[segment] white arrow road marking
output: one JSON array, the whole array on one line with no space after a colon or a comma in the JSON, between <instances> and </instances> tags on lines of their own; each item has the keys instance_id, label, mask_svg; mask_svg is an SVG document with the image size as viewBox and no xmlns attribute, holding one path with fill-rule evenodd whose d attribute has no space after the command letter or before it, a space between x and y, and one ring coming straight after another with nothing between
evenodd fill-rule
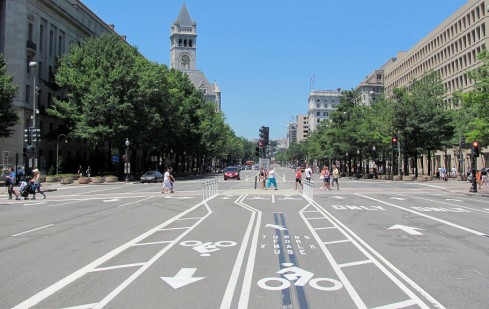
<instances>
[{"instance_id":1,"label":"white arrow road marking","mask_svg":"<svg viewBox=\"0 0 489 309\"><path fill-rule=\"evenodd\" d=\"M270 227L280 230L287 230L287 228L277 225L269 224L268 224L264 227Z\"/></svg>"},{"instance_id":2,"label":"white arrow road marking","mask_svg":"<svg viewBox=\"0 0 489 309\"><path fill-rule=\"evenodd\" d=\"M391 230L394 229L399 229L404 231L410 234L411 235L424 235L416 230L423 230L423 229L412 227L400 225L395 225L387 229Z\"/></svg>"},{"instance_id":3,"label":"white arrow road marking","mask_svg":"<svg viewBox=\"0 0 489 309\"><path fill-rule=\"evenodd\" d=\"M246 199L255 200L268 200L271 198L265 197L256 196L254 197L249 197Z\"/></svg>"},{"instance_id":4,"label":"white arrow road marking","mask_svg":"<svg viewBox=\"0 0 489 309\"><path fill-rule=\"evenodd\" d=\"M161 279L167 283L172 287L176 289L198 281L206 278L204 277L192 277L196 271L198 269L196 268L183 268L173 277L160 277Z\"/></svg>"},{"instance_id":5,"label":"white arrow road marking","mask_svg":"<svg viewBox=\"0 0 489 309\"><path fill-rule=\"evenodd\" d=\"M113 202L120 201L120 199L111 199L107 200L102 200L105 202Z\"/></svg>"},{"instance_id":6,"label":"white arrow road marking","mask_svg":"<svg viewBox=\"0 0 489 309\"><path fill-rule=\"evenodd\" d=\"M405 199L405 198L391 197L391 199L399 200L404 201Z\"/></svg>"}]
</instances>

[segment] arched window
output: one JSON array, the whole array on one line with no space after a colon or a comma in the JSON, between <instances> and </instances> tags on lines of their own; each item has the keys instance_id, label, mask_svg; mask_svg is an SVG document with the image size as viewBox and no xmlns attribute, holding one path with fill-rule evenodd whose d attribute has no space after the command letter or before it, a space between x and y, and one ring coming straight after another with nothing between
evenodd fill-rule
<instances>
[{"instance_id":1,"label":"arched window","mask_svg":"<svg viewBox=\"0 0 489 309\"><path fill-rule=\"evenodd\" d=\"M192 47L192 43L193 45L191 38L189 41L189 47Z\"/></svg>"}]
</instances>

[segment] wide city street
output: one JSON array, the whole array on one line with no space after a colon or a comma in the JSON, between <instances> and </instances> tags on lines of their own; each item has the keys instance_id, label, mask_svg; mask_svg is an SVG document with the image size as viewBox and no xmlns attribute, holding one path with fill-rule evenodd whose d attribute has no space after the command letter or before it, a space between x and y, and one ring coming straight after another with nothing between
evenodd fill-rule
<instances>
[{"instance_id":1,"label":"wide city street","mask_svg":"<svg viewBox=\"0 0 489 309\"><path fill-rule=\"evenodd\" d=\"M0 206L0 308L333 308L487 308L489 284L489 208L488 189L481 189L478 194L469 194L469 183L460 181L395 182L376 179L357 180L346 177L340 179L340 190L320 191L318 174L312 194L303 195L301 190L294 190L294 170L277 166L278 190L254 189L256 171L241 171L241 180L223 180L222 174L178 179L175 183L175 193L160 193L161 184L128 183L44 186L58 191L47 192L47 199L12 200L2 191ZM203 200L203 181L217 179L218 187L210 187Z\"/></svg>"}]
</instances>

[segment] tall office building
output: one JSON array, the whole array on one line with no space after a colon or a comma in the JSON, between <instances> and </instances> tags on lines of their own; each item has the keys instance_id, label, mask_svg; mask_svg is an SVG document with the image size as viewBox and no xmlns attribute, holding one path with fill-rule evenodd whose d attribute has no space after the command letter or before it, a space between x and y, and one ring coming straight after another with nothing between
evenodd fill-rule
<instances>
[{"instance_id":1,"label":"tall office building","mask_svg":"<svg viewBox=\"0 0 489 309\"><path fill-rule=\"evenodd\" d=\"M185 4L184 3L176 20L171 27L170 44L170 67L183 72L188 75L189 78L193 85L202 92L207 101L215 102L217 111L221 111L221 92L217 83L210 84L203 72L196 69L197 41L197 26L195 21L193 21Z\"/></svg>"},{"instance_id":2,"label":"tall office building","mask_svg":"<svg viewBox=\"0 0 489 309\"><path fill-rule=\"evenodd\" d=\"M336 106L339 104L341 94L339 88L338 90L312 90L309 95L308 102L308 112L309 132L315 131L317 127L321 122L329 119L330 113L336 110Z\"/></svg>"}]
</instances>

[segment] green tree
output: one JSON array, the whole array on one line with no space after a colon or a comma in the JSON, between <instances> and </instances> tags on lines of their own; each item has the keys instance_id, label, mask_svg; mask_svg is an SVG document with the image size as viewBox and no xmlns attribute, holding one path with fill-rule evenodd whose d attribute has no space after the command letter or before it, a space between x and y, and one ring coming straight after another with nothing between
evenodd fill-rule
<instances>
[{"instance_id":1,"label":"green tree","mask_svg":"<svg viewBox=\"0 0 489 309\"><path fill-rule=\"evenodd\" d=\"M489 52L484 50L478 55L478 59L482 61L482 65L470 72L469 73L469 77L475 80L475 84L472 90L459 95L461 99L462 106L457 116L457 128L461 128L460 135L465 135L467 139L468 144L476 139L483 145L489 145Z\"/></svg>"},{"instance_id":2,"label":"green tree","mask_svg":"<svg viewBox=\"0 0 489 309\"><path fill-rule=\"evenodd\" d=\"M2 54L0 54L0 138L5 138L10 136L13 132L13 127L19 122L19 118L12 105L13 100L17 94L18 89L13 83L13 77L7 74L7 68L6 63Z\"/></svg>"},{"instance_id":3,"label":"green tree","mask_svg":"<svg viewBox=\"0 0 489 309\"><path fill-rule=\"evenodd\" d=\"M444 100L445 90L438 74L434 72L430 72L419 79L413 81L409 87L398 88L394 90L393 110L395 111L394 116L394 130L399 133L402 155L403 153L404 174L409 175L408 164L408 159L410 155L416 158L419 151L427 151L441 149L450 145L454 132L453 112L447 110Z\"/></svg>"}]
</instances>

